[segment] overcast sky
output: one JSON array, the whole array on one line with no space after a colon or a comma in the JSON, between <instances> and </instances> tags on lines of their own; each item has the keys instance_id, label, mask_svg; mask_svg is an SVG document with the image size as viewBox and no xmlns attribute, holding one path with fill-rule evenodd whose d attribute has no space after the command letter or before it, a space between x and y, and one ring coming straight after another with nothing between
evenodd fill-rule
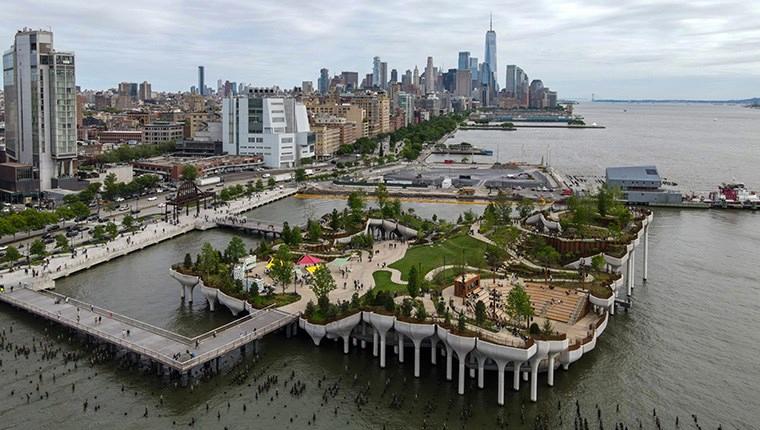
<instances>
[{"instance_id":1,"label":"overcast sky","mask_svg":"<svg viewBox=\"0 0 760 430\"><path fill-rule=\"evenodd\" d=\"M498 81L504 86L506 64L518 64L534 79L538 78L565 97L644 98L687 98L718 99L760 96L760 0L501 0L497 1L463 0L226 0L222 1L134 0L4 0L0 12L0 39L3 49L10 47L15 30L25 27L53 29L56 49L75 51L77 58L77 81L84 88L100 89L114 87L119 81L149 81L157 91L186 89L196 83L197 65L206 65L206 84L215 88L217 79L291 87L305 80L316 81L320 68L327 67L332 75L343 70L358 71L361 76L371 71L372 56L378 55L400 73L417 65L422 71L427 55L433 55L436 67L456 67L458 51L467 50L482 60L489 13L493 11L498 50Z\"/></svg>"}]
</instances>

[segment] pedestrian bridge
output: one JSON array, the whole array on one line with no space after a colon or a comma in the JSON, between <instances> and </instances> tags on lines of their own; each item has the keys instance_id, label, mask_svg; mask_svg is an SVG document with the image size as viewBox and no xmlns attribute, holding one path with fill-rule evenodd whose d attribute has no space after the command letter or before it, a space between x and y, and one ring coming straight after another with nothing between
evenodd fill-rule
<instances>
[{"instance_id":1,"label":"pedestrian bridge","mask_svg":"<svg viewBox=\"0 0 760 430\"><path fill-rule=\"evenodd\" d=\"M37 291L22 287L16 287L0 293L1 301L105 342L111 344L185 375L236 350L245 351L246 346L283 327L289 332L295 328L298 316L273 308L262 309L201 335L190 338L108 310L65 296L45 290Z\"/></svg>"}]
</instances>

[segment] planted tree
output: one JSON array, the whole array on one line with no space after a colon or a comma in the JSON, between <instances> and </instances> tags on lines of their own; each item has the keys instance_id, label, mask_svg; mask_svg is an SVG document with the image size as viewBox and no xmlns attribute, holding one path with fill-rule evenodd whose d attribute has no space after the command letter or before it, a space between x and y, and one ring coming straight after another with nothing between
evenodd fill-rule
<instances>
[{"instance_id":1,"label":"planted tree","mask_svg":"<svg viewBox=\"0 0 760 430\"><path fill-rule=\"evenodd\" d=\"M37 256L41 257L45 255L46 253L46 246L42 240L38 239L37 239L31 244L30 249L30 253Z\"/></svg>"},{"instance_id":2,"label":"planted tree","mask_svg":"<svg viewBox=\"0 0 760 430\"><path fill-rule=\"evenodd\" d=\"M130 231L134 228L135 218L128 214L127 213L122 220L122 224L124 228L128 231Z\"/></svg>"},{"instance_id":3,"label":"planted tree","mask_svg":"<svg viewBox=\"0 0 760 430\"><path fill-rule=\"evenodd\" d=\"M66 236L62 234L59 234L55 236L56 246L56 248L60 249L63 252L68 252L69 250L69 241Z\"/></svg>"},{"instance_id":4,"label":"planted tree","mask_svg":"<svg viewBox=\"0 0 760 430\"><path fill-rule=\"evenodd\" d=\"M5 261L11 264L15 263L21 256L20 252L18 250L15 246L9 246L6 250L5 256L3 257Z\"/></svg>"},{"instance_id":5,"label":"planted tree","mask_svg":"<svg viewBox=\"0 0 760 430\"><path fill-rule=\"evenodd\" d=\"M410 269L408 275L407 290L409 294L412 298L416 298L419 294L420 290L420 285L419 274L416 266L413 265Z\"/></svg>"},{"instance_id":6,"label":"planted tree","mask_svg":"<svg viewBox=\"0 0 760 430\"><path fill-rule=\"evenodd\" d=\"M118 233L118 229L116 225L112 222L108 222L105 227L106 231L111 239L115 239Z\"/></svg>"},{"instance_id":7,"label":"planted tree","mask_svg":"<svg viewBox=\"0 0 760 430\"><path fill-rule=\"evenodd\" d=\"M475 307L475 313L476 325L481 326L486 321L487 315L487 311L485 303L481 300L478 300Z\"/></svg>"},{"instance_id":8,"label":"planted tree","mask_svg":"<svg viewBox=\"0 0 760 430\"><path fill-rule=\"evenodd\" d=\"M247 254L247 252L245 244L241 238L235 235L230 241L225 251L225 255L228 260L233 262L237 262Z\"/></svg>"},{"instance_id":9,"label":"planted tree","mask_svg":"<svg viewBox=\"0 0 760 430\"><path fill-rule=\"evenodd\" d=\"M334 290L336 287L335 281L328 268L320 264L313 274L312 286L312 290L317 298L319 300L327 297L330 291Z\"/></svg>"},{"instance_id":10,"label":"planted tree","mask_svg":"<svg viewBox=\"0 0 760 430\"><path fill-rule=\"evenodd\" d=\"M320 222L316 220L310 218L307 222L307 231L308 239L313 242L316 242L320 240L322 235L322 228Z\"/></svg>"},{"instance_id":11,"label":"planted tree","mask_svg":"<svg viewBox=\"0 0 760 430\"><path fill-rule=\"evenodd\" d=\"M183 165L181 172L181 179L187 181L195 181L198 176L198 170L195 166L190 164L185 164L187 165Z\"/></svg>"},{"instance_id":12,"label":"planted tree","mask_svg":"<svg viewBox=\"0 0 760 430\"><path fill-rule=\"evenodd\" d=\"M534 310L530 301L530 297L522 286L518 285L509 291L507 298L506 313L514 320L519 321L523 320L527 324L530 319L534 314Z\"/></svg>"},{"instance_id":13,"label":"planted tree","mask_svg":"<svg viewBox=\"0 0 760 430\"><path fill-rule=\"evenodd\" d=\"M288 283L290 283L293 278L293 269L294 265L292 259L292 255L287 245L283 244L278 249L274 258L273 264L270 270L270 275L275 281L281 285L283 294L285 293L285 288Z\"/></svg>"}]
</instances>

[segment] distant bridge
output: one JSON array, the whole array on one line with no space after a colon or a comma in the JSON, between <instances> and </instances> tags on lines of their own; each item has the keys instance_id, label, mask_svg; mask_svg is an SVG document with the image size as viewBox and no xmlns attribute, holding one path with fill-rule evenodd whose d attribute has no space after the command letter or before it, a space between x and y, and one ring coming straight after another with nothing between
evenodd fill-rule
<instances>
[{"instance_id":1,"label":"distant bridge","mask_svg":"<svg viewBox=\"0 0 760 430\"><path fill-rule=\"evenodd\" d=\"M284 228L284 223L274 223L269 221L240 217L228 217L216 221L217 226L227 228L239 230L251 234L255 234L265 236L279 237L281 235ZM306 226L300 225L298 226L302 231ZM296 225L289 225L290 229L296 227Z\"/></svg>"}]
</instances>

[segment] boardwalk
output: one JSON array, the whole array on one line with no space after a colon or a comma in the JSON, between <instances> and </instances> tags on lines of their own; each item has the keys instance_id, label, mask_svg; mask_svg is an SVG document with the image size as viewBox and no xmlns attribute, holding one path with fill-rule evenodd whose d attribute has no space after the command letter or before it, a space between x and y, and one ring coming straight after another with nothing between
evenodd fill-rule
<instances>
[{"instance_id":1,"label":"boardwalk","mask_svg":"<svg viewBox=\"0 0 760 430\"><path fill-rule=\"evenodd\" d=\"M212 331L193 338L189 338L113 312L48 291L37 291L25 288L16 288L0 293L0 301L7 303L47 319L77 330L166 366L180 373L186 373L228 353L253 342L272 332L295 322L298 316L275 309L260 310Z\"/></svg>"},{"instance_id":2,"label":"boardwalk","mask_svg":"<svg viewBox=\"0 0 760 430\"><path fill-rule=\"evenodd\" d=\"M269 221L240 217L226 217L215 221L217 226L240 230L250 234L255 234L279 236L282 232L284 228L284 224L280 223L274 223ZM303 230L306 226L297 226ZM296 226L290 225L291 229Z\"/></svg>"}]
</instances>

